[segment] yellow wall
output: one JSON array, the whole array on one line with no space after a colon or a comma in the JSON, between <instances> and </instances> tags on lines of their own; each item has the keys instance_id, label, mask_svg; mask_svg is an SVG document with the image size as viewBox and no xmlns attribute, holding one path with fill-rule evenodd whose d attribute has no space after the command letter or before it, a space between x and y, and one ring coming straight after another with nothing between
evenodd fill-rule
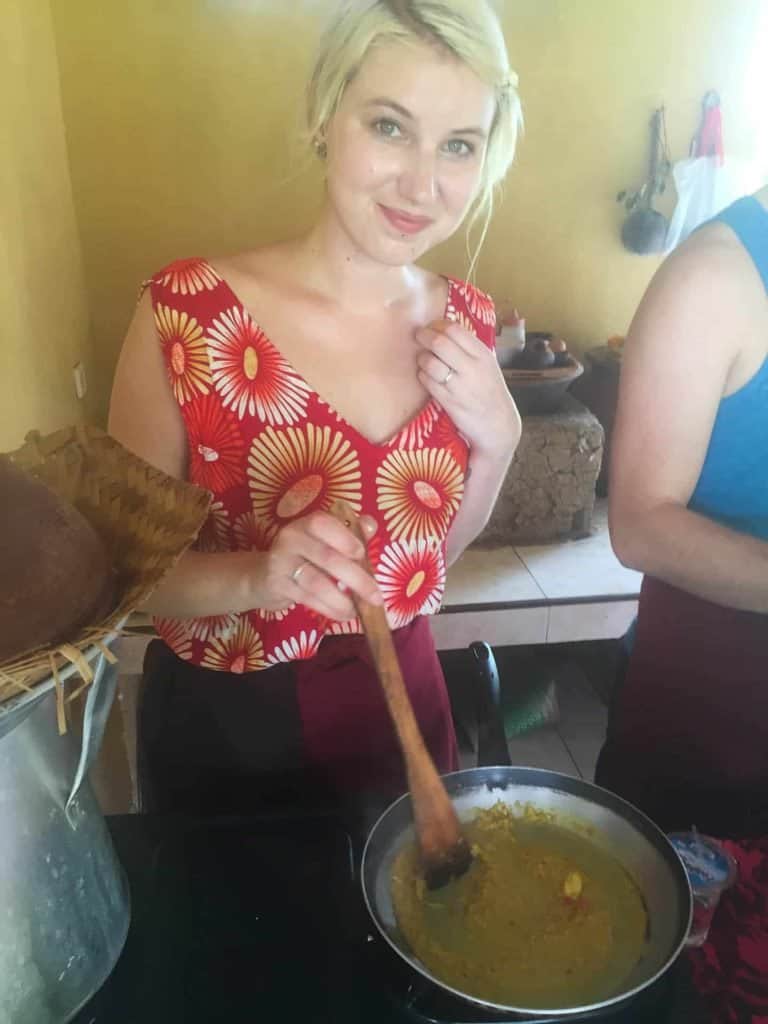
<instances>
[{"instance_id":1,"label":"yellow wall","mask_svg":"<svg viewBox=\"0 0 768 1024\"><path fill-rule=\"evenodd\" d=\"M84 251L94 334L94 414L103 416L113 366L141 278L171 258L246 248L303 227L319 195L315 172L302 171L288 141L299 124L302 85L319 18L331 7L330 0L134 0L101 4L88 0L53 0L74 193ZM625 327L658 260L626 254L617 238L622 213L613 198L620 188L641 184L647 160L647 121L655 105L667 104L670 139L676 158L684 155L697 122L701 95L713 86L723 95L728 152L750 155L752 125L744 104L743 70L763 0L644 0L510 0L500 5L513 62L520 74L527 127L501 210L496 215L477 279L498 298L512 297L534 327L556 329L578 347L598 343ZM465 268L463 241L456 239L430 258L431 265L460 275Z\"/></svg>"},{"instance_id":2,"label":"yellow wall","mask_svg":"<svg viewBox=\"0 0 768 1024\"><path fill-rule=\"evenodd\" d=\"M75 221L62 118L57 59L48 0L4 0L0 7L0 196L0 451L17 448L29 429L51 430L80 418L80 404L74 396L72 367L84 354L88 333L85 291L80 246Z\"/></svg>"},{"instance_id":3,"label":"yellow wall","mask_svg":"<svg viewBox=\"0 0 768 1024\"><path fill-rule=\"evenodd\" d=\"M614 201L619 189L641 185L648 167L649 119L653 109L664 104L672 159L684 159L699 119L701 98L710 87L719 90L724 108L724 137L730 156L749 160L755 153L756 100L747 101L745 70L758 23L765 17L766 0L644 0L506 0L504 24L512 61L519 72L527 128L508 182L504 206L493 225L478 278L497 298L511 292L532 326L555 330L581 348L604 342L609 335L624 332L660 259L629 254L618 239L624 210Z\"/></svg>"}]
</instances>

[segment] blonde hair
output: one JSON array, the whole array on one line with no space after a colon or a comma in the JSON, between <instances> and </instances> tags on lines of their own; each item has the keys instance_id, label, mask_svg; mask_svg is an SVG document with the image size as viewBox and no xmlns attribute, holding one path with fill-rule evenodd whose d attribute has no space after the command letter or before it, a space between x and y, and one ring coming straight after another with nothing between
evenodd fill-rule
<instances>
[{"instance_id":1,"label":"blonde hair","mask_svg":"<svg viewBox=\"0 0 768 1024\"><path fill-rule=\"evenodd\" d=\"M480 238L470 259L469 275L473 273L493 212L495 194L513 160L518 133L522 122L516 75L510 68L505 42L497 17L486 0L348 0L323 38L307 91L307 123L310 141L317 148L327 126L339 106L347 85L354 77L372 46L383 41L427 42L437 45L463 62L494 91L496 102L495 113L486 147L479 186L467 224L467 239L475 223L481 223Z\"/></svg>"}]
</instances>

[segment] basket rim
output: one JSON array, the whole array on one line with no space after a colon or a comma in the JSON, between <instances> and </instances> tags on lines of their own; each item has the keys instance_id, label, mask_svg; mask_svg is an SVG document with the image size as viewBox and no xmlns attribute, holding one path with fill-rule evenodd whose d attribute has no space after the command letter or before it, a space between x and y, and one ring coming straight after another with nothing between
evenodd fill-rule
<instances>
[{"instance_id":1,"label":"basket rim","mask_svg":"<svg viewBox=\"0 0 768 1024\"><path fill-rule=\"evenodd\" d=\"M56 689L57 683L56 676L52 673L36 682L30 688L0 701L0 724L5 716L19 712L27 706L35 703L47 694ZM129 616L125 615L116 626L99 641L92 644L80 652L84 660L90 663L98 656L103 654L103 647L109 648L122 635ZM74 675L78 675L78 666L73 662L68 662L57 669L59 681L63 683L68 681Z\"/></svg>"}]
</instances>

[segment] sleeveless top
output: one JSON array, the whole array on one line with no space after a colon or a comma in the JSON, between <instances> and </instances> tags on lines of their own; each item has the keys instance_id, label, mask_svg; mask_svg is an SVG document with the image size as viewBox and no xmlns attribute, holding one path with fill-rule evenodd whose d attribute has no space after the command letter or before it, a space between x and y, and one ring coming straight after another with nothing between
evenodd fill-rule
<instances>
[{"instance_id":1,"label":"sleeveless top","mask_svg":"<svg viewBox=\"0 0 768 1024\"><path fill-rule=\"evenodd\" d=\"M368 514L378 522L378 531L369 545L369 560L394 628L439 609L444 589L446 537L462 500L469 446L441 406L432 399L388 441L373 444L340 416L283 357L227 283L205 259L197 258L173 262L144 283L150 290L156 327L170 384L184 421L188 443L188 479L214 495L210 513L195 545L199 551L268 550L282 526L343 498L358 514ZM315 655L325 634L361 632L359 621L332 622L299 603L275 613L259 609L194 619L155 618L157 633L179 657L194 664L221 671L241 673ZM495 312L490 298L469 284L449 278L445 318L463 323L489 349L495 346Z\"/></svg>"},{"instance_id":2,"label":"sleeveless top","mask_svg":"<svg viewBox=\"0 0 768 1024\"><path fill-rule=\"evenodd\" d=\"M738 531L768 540L768 356L758 371L742 388L721 400L701 473L689 505L691 509ZM750 195L735 202L716 218L731 228L751 257L768 291L768 212L757 199Z\"/></svg>"}]
</instances>

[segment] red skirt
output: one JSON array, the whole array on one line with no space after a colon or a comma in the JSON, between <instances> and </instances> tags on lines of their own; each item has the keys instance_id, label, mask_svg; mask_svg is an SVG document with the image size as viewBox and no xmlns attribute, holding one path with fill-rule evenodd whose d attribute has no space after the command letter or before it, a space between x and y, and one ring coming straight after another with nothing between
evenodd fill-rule
<instances>
[{"instance_id":1,"label":"red skirt","mask_svg":"<svg viewBox=\"0 0 768 1024\"><path fill-rule=\"evenodd\" d=\"M647 576L642 586L635 642L624 681L618 687L609 719L608 736L597 765L596 781L637 805L666 830L690 828L693 824L711 835L739 837L768 835L768 616L715 605Z\"/></svg>"},{"instance_id":2,"label":"red skirt","mask_svg":"<svg viewBox=\"0 0 768 1024\"><path fill-rule=\"evenodd\" d=\"M315 657L240 675L216 672L181 661L162 641L153 641L147 651L139 703L137 743L142 810L161 813L248 813L285 802L312 805L352 794L373 794L392 799L408 788L398 741L363 636L328 636ZM426 743L440 772L457 770L458 756L450 704L428 619L421 617L393 634L408 691Z\"/></svg>"}]
</instances>

